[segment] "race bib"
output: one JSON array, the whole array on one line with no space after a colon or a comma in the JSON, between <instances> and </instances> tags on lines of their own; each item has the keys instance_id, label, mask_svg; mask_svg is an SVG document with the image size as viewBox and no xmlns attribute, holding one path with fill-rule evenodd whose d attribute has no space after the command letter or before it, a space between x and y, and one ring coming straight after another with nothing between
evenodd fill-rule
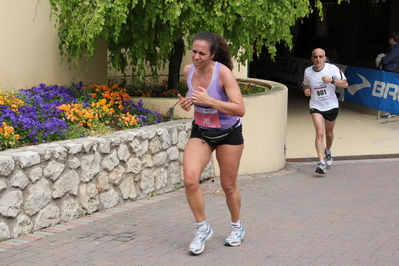
<instances>
[{"instance_id":1,"label":"race bib","mask_svg":"<svg viewBox=\"0 0 399 266\"><path fill-rule=\"evenodd\" d=\"M328 98L328 96L327 85L324 84L314 88L314 92L315 92L314 94L317 100L323 100Z\"/></svg>"},{"instance_id":2,"label":"race bib","mask_svg":"<svg viewBox=\"0 0 399 266\"><path fill-rule=\"evenodd\" d=\"M194 108L195 114L194 112L195 123L200 126L212 128L221 128L219 115L217 110L213 108L206 108L196 107Z\"/></svg>"}]
</instances>

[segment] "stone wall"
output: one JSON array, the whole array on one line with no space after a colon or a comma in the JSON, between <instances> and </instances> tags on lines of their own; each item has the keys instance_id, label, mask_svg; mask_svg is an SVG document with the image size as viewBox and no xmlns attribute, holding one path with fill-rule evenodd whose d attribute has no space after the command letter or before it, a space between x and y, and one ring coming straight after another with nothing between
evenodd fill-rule
<instances>
[{"instance_id":1,"label":"stone wall","mask_svg":"<svg viewBox=\"0 0 399 266\"><path fill-rule=\"evenodd\" d=\"M71 220L81 216L109 208L124 202L172 191L183 186L182 173L182 163L183 153L191 128L192 119L184 119L141 128L121 131L97 137L91 137L31 146L0 152L0 239L14 238L24 234ZM212 159L201 177L207 179L215 176Z\"/></svg>"}]
</instances>

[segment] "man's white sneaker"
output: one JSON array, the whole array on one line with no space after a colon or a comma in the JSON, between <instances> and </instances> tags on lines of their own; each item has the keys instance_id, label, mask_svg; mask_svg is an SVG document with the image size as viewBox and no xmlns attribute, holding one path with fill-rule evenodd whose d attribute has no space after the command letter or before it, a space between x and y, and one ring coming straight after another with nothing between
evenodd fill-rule
<instances>
[{"instance_id":1,"label":"man's white sneaker","mask_svg":"<svg viewBox=\"0 0 399 266\"><path fill-rule=\"evenodd\" d=\"M226 239L225 246L234 246L232 247L238 246L240 245L245 235L245 230L243 226L241 224L241 227L231 227L230 230L230 234Z\"/></svg>"},{"instance_id":2,"label":"man's white sneaker","mask_svg":"<svg viewBox=\"0 0 399 266\"><path fill-rule=\"evenodd\" d=\"M395 115L390 113L386 113L380 116L383 118L391 118L395 116Z\"/></svg>"},{"instance_id":3,"label":"man's white sneaker","mask_svg":"<svg viewBox=\"0 0 399 266\"><path fill-rule=\"evenodd\" d=\"M204 231L200 231L196 230L195 232L195 236L189 247L189 253L193 255L198 255L202 253L205 247L205 241L209 240L213 235L213 231L209 224L208 225L208 230Z\"/></svg>"}]
</instances>

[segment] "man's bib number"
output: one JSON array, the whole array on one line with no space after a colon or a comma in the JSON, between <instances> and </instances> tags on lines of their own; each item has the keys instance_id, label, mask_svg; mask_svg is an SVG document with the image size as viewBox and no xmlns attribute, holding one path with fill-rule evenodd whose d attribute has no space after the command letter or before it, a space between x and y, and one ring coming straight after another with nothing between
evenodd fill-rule
<instances>
[{"instance_id":1,"label":"man's bib number","mask_svg":"<svg viewBox=\"0 0 399 266\"><path fill-rule=\"evenodd\" d=\"M195 114L194 112L195 123L198 125L211 128L220 128L220 122L219 115L217 110L213 108L206 108L196 107L194 108Z\"/></svg>"},{"instance_id":2,"label":"man's bib number","mask_svg":"<svg viewBox=\"0 0 399 266\"><path fill-rule=\"evenodd\" d=\"M315 95L318 101L319 100L323 100L328 98L328 94L327 87L325 84L322 85L318 87L315 87L314 90L316 95Z\"/></svg>"}]
</instances>

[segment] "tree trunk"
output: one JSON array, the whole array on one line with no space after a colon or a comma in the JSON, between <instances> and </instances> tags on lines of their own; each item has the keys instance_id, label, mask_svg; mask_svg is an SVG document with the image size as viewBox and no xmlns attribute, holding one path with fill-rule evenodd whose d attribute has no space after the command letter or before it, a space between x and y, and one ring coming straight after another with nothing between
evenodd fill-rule
<instances>
[{"instance_id":1,"label":"tree trunk","mask_svg":"<svg viewBox=\"0 0 399 266\"><path fill-rule=\"evenodd\" d=\"M175 42L174 43L174 47L172 51L169 63L168 85L169 90L170 89L174 89L178 90L180 75L180 67L182 60L184 52L184 48L185 48L183 39L181 37L181 39Z\"/></svg>"}]
</instances>

